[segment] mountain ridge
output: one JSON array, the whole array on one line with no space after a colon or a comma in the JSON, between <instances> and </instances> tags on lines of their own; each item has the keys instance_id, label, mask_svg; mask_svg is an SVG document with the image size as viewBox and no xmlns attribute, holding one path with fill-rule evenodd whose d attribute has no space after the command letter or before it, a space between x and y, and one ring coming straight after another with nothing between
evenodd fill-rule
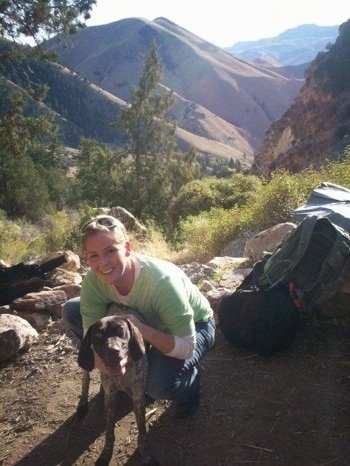
<instances>
[{"instance_id":1,"label":"mountain ridge","mask_svg":"<svg viewBox=\"0 0 350 466\"><path fill-rule=\"evenodd\" d=\"M86 28L72 37L69 42L61 43L58 37L48 42L48 47L57 54L60 63L107 91L127 102L132 89L137 83L142 70L140 55L145 55L152 41L157 41L163 66L163 84L191 105L199 105L234 127L233 132L243 132L249 147L249 155L253 155L260 145L267 129L285 110L298 92L302 84L302 79L282 75L275 71L233 56L226 51L202 39L188 31L163 18L150 21L138 18L130 18L105 25ZM234 143L235 138L228 137L225 144L244 154L244 150ZM203 122L200 118L197 122L199 134L206 132L203 127Z\"/></svg>"},{"instance_id":2,"label":"mountain ridge","mask_svg":"<svg viewBox=\"0 0 350 466\"><path fill-rule=\"evenodd\" d=\"M201 155L237 160L244 169L251 167L256 155L260 153L271 126L278 127L279 121L298 97L304 83L304 72L310 64L294 66L281 66L276 60L263 57L252 61L234 56L226 50L211 44L163 17L150 21L138 18L129 18L102 26L92 26L68 38L56 37L49 42L49 47L58 53L59 65L30 64L27 68L28 73L34 69L33 82L49 84L49 89L45 104L48 110L53 110L61 120L66 144L76 148L81 136L95 138L98 142L116 146L124 145L123 137L111 128L111 123L116 123L119 109L127 104L132 89L137 83L142 71L142 58L153 40L157 40L163 65L163 80L160 85L172 90L175 96L175 102L170 115L177 123L177 140L180 150L187 151L192 147ZM21 85L20 77L10 71L6 79L12 79L16 85Z\"/></svg>"},{"instance_id":3,"label":"mountain ridge","mask_svg":"<svg viewBox=\"0 0 350 466\"><path fill-rule=\"evenodd\" d=\"M311 62L316 56L318 52L325 51L328 45L336 40L339 33L339 25L331 26L318 26L314 24L304 24L293 28L291 28L274 37L266 38L254 41L241 41L224 49L235 55L250 60L254 60L267 57L275 60L282 65L299 65Z\"/></svg>"}]
</instances>

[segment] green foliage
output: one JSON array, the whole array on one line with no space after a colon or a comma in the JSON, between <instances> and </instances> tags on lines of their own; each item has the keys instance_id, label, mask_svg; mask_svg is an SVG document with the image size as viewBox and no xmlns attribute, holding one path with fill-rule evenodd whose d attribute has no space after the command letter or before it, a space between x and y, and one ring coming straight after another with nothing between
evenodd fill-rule
<instances>
[{"instance_id":1,"label":"green foliage","mask_svg":"<svg viewBox=\"0 0 350 466\"><path fill-rule=\"evenodd\" d=\"M24 217L35 221L52 207L57 209L57 186L54 180L62 180L63 173L59 168L62 156L62 149L57 140L56 126L49 117L25 117L24 112L24 104L20 94L13 93L2 97L0 108L0 174L2 181L0 188L0 207L12 218ZM56 168L56 177L47 176ZM61 192L60 204L63 204Z\"/></svg>"},{"instance_id":2,"label":"green foliage","mask_svg":"<svg viewBox=\"0 0 350 466\"><path fill-rule=\"evenodd\" d=\"M87 210L83 208L76 211L58 211L52 214L48 214L44 216L36 223L32 223L21 220L13 221L7 218L5 213L0 211L0 258L10 264L15 264L24 261L26 261L58 251L63 250L71 250L79 253L81 248L80 241L80 229L83 222L86 218Z\"/></svg>"},{"instance_id":3,"label":"green foliage","mask_svg":"<svg viewBox=\"0 0 350 466\"><path fill-rule=\"evenodd\" d=\"M59 211L53 214L45 216L40 222L40 226L43 232L42 238L44 253L68 249L76 251L80 248L80 216L77 215L77 212Z\"/></svg>"},{"instance_id":4,"label":"green foliage","mask_svg":"<svg viewBox=\"0 0 350 466\"><path fill-rule=\"evenodd\" d=\"M27 223L22 220L18 220L15 222L7 218L5 212L0 211L0 258L6 263L10 265L21 262L28 257L28 247L31 241L40 234L39 229L29 223Z\"/></svg>"},{"instance_id":5,"label":"green foliage","mask_svg":"<svg viewBox=\"0 0 350 466\"><path fill-rule=\"evenodd\" d=\"M233 238L239 236L243 229L249 227L251 220L248 209L244 210L240 208L229 209L213 208L210 212L206 212L200 215L187 217L181 224L182 242L187 250L189 249L197 261L204 262L217 255L219 255L224 246Z\"/></svg>"},{"instance_id":6,"label":"green foliage","mask_svg":"<svg viewBox=\"0 0 350 466\"><path fill-rule=\"evenodd\" d=\"M96 207L101 206L108 206L115 191L116 187L113 178L113 173L115 161L113 152L106 146L100 144L93 140L82 138L80 148L75 158L78 169L76 176L77 188L79 192L80 199Z\"/></svg>"},{"instance_id":7,"label":"green foliage","mask_svg":"<svg viewBox=\"0 0 350 466\"><path fill-rule=\"evenodd\" d=\"M335 184L337 184L350 189L350 145L345 149L343 158L341 161L328 163L322 170L321 174L323 181L326 180Z\"/></svg>"},{"instance_id":8,"label":"green foliage","mask_svg":"<svg viewBox=\"0 0 350 466\"><path fill-rule=\"evenodd\" d=\"M31 37L38 43L54 34L71 34L83 26L83 22L90 17L89 13L96 0L23 0L18 1L8 0L2 0L0 3L0 37L6 37L17 41L22 36Z\"/></svg>"},{"instance_id":9,"label":"green foliage","mask_svg":"<svg viewBox=\"0 0 350 466\"><path fill-rule=\"evenodd\" d=\"M180 221L179 228L181 241L188 249L192 251L197 259L204 262L215 256L220 255L223 248L231 241L237 240L245 230L260 231L281 222L293 221L293 210L303 203L312 191L321 181L321 174L307 170L300 174L291 174L282 170L278 170L272 174L270 181L266 181L258 190L245 191L245 200L241 204L229 209L219 208L213 208L208 212L202 213L196 216L188 217L185 221Z\"/></svg>"},{"instance_id":10,"label":"green foliage","mask_svg":"<svg viewBox=\"0 0 350 466\"><path fill-rule=\"evenodd\" d=\"M183 186L176 197L172 201L167 212L168 222L171 230L169 236L174 239L179 222L189 216L193 216L215 208L220 208L229 209L234 207L243 205L252 200L253 196L261 190L262 182L257 176L238 174L229 178L221 179L210 177L192 181Z\"/></svg>"},{"instance_id":11,"label":"green foliage","mask_svg":"<svg viewBox=\"0 0 350 466\"><path fill-rule=\"evenodd\" d=\"M292 174L284 170L277 170L272 173L270 181L264 185L264 189L262 190L253 207L254 213L254 223L258 229L263 229L278 223L292 221L293 215L293 210L299 205L304 202L314 187L320 182L320 175L311 171L300 174Z\"/></svg>"},{"instance_id":12,"label":"green foliage","mask_svg":"<svg viewBox=\"0 0 350 466\"><path fill-rule=\"evenodd\" d=\"M245 232L257 232L281 222L293 221L293 210L304 203L313 189L324 180L350 188L350 147L348 147L341 162L330 162L319 172L307 170L295 175L280 169L273 173L270 180L263 181L255 177L238 174L229 180L218 180L216 185L211 178L198 183L190 182L187 193L193 193L194 199L189 194L186 200L189 204L186 214L179 222L177 242L178 258L174 257L174 251L164 240L158 223L151 220L146 222L153 233L146 244L141 244L136 248L141 251L146 249L155 255L161 254L163 258L169 257L175 262L186 254L194 260L204 262L221 253L224 247L231 241L237 240ZM64 209L42 215L39 221L32 224L21 220L14 222L7 218L4 211L0 211L0 258L12 264L59 250L69 249L80 252L80 228L85 221L99 212L90 206L84 206L74 211ZM207 196L205 201L210 205L210 195L206 190L215 198L217 204L190 216L191 200L196 207L204 192ZM181 192L187 192L185 187Z\"/></svg>"},{"instance_id":13,"label":"green foliage","mask_svg":"<svg viewBox=\"0 0 350 466\"><path fill-rule=\"evenodd\" d=\"M140 220L153 219L159 224L165 224L165 213L172 198L177 193L181 186L198 174L198 165L195 160L195 153L183 154L176 151L175 135L176 123L166 118L166 113L174 102L174 97L171 91L158 88L158 84L161 80L162 68L157 44L153 42L149 51L144 58L144 67L138 85L133 91L131 96L130 105L120 110L120 122L119 127L124 130L128 138L125 151L114 157L113 178L115 182L114 197L118 204L128 209Z\"/></svg>"}]
</instances>

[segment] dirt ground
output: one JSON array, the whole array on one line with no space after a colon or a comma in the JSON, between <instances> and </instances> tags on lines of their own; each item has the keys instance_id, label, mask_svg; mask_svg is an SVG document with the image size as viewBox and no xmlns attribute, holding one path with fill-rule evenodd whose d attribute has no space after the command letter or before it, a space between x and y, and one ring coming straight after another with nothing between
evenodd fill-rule
<instances>
[{"instance_id":1,"label":"dirt ground","mask_svg":"<svg viewBox=\"0 0 350 466\"><path fill-rule=\"evenodd\" d=\"M350 346L348 321L336 321L325 318L318 320L303 317L295 343L289 350L269 358L236 349L226 342L218 329L215 347L202 362L203 378L202 402L198 413L191 419L174 419L171 402L155 402L148 406L148 424L151 449L161 465L206 466L225 466L243 464L298 466L350 465ZM104 443L104 415L99 389L99 376L94 370L90 407L87 417L81 420L76 417L75 410L79 397L82 371L77 367L75 351L66 336L50 335L45 333L30 351L0 365L0 465L24 466L93 465ZM122 465L135 466L140 465L136 447L136 427L129 400L120 393L116 432L117 438L111 465L117 465L117 457Z\"/></svg>"}]
</instances>

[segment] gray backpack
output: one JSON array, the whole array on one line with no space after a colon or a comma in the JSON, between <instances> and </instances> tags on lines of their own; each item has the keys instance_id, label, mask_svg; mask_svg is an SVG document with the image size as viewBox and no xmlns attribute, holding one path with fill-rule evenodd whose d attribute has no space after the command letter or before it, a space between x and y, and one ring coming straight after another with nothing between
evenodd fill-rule
<instances>
[{"instance_id":1,"label":"gray backpack","mask_svg":"<svg viewBox=\"0 0 350 466\"><path fill-rule=\"evenodd\" d=\"M326 217L312 216L305 217L302 221L282 242L280 246L267 260L264 266L263 271L259 278L259 286L263 289L270 289L279 284L285 284L296 290L300 298L301 294L304 307L310 308L327 300L339 291L346 281L350 279L350 236L347 231L334 224Z\"/></svg>"}]
</instances>

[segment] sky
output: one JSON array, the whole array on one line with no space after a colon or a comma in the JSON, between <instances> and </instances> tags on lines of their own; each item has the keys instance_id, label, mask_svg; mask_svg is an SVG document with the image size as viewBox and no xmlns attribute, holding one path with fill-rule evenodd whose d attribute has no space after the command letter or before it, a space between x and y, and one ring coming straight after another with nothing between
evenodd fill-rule
<instances>
[{"instance_id":1,"label":"sky","mask_svg":"<svg viewBox=\"0 0 350 466\"><path fill-rule=\"evenodd\" d=\"M332 26L341 24L350 18L350 8L347 1L341 0L322 1L317 0L196 0L97 0L97 5L92 9L91 19L86 22L87 26L99 25L133 17L140 17L151 21L159 17L164 17L209 42L220 47L229 47L240 41L252 41L276 36L288 29L304 24L315 24L319 26Z\"/></svg>"}]
</instances>

